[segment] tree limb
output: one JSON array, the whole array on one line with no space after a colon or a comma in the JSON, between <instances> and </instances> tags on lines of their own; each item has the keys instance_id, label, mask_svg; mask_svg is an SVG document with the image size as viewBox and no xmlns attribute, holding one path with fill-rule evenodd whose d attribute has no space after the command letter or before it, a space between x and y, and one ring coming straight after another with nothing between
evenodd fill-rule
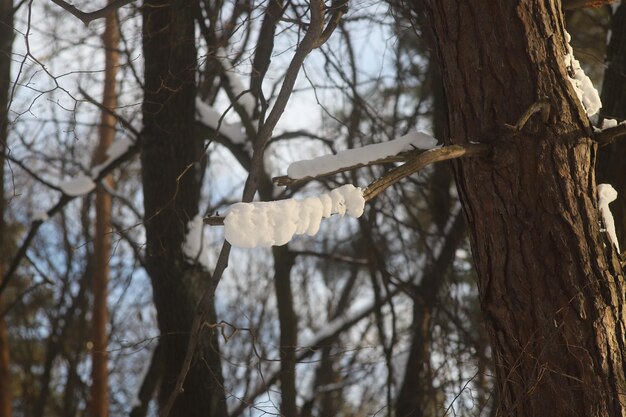
<instances>
[{"instance_id":1,"label":"tree limb","mask_svg":"<svg viewBox=\"0 0 626 417\"><path fill-rule=\"evenodd\" d=\"M0 285L0 295L5 290L21 262L25 257L32 241L36 235L44 220L40 218L32 221L30 228L16 253L13 257L7 270L3 276ZM101 169L95 178L91 178L93 182L97 184L117 167L132 157L139 150L138 140L123 153ZM55 205L46 212L46 216L49 218L61 211L67 204L76 198L83 197L92 193L93 190L88 193L80 195L73 196L63 193Z\"/></svg>"},{"instance_id":2,"label":"tree limb","mask_svg":"<svg viewBox=\"0 0 626 417\"><path fill-rule=\"evenodd\" d=\"M614 3L618 0L562 0L562 4L563 10L574 10L583 8L596 7L600 7L609 4Z\"/></svg>"},{"instance_id":3,"label":"tree limb","mask_svg":"<svg viewBox=\"0 0 626 417\"><path fill-rule=\"evenodd\" d=\"M391 170L382 177L377 179L368 185L363 191L363 196L366 202L371 201L388 188L403 179L421 170L427 166L439 162L466 157L476 157L488 155L491 150L491 146L486 144L466 144L462 145L453 145L432 149L418 154L403 165ZM329 173L325 173L315 177L314 179L346 171L363 166L406 160L407 156L400 154L394 157L390 157L368 163L345 168ZM211 216L203 219L205 224L213 226L220 226L224 224L225 216ZM299 180L292 180L288 177L278 177L274 179L275 183L280 181L289 185L296 184L313 179L311 177ZM415 155L413 151L408 155Z\"/></svg>"},{"instance_id":4,"label":"tree limb","mask_svg":"<svg viewBox=\"0 0 626 417\"><path fill-rule=\"evenodd\" d=\"M626 123L622 122L616 126L609 128L604 129L596 133L594 137L595 141L601 146L607 145L617 138L621 136L626 135Z\"/></svg>"},{"instance_id":5,"label":"tree limb","mask_svg":"<svg viewBox=\"0 0 626 417\"><path fill-rule=\"evenodd\" d=\"M108 13L109 13L135 1L136 0L116 0L110 3L106 6L98 10L91 12L84 12L72 5L62 0L50 0L54 3L70 13L83 22L87 27L91 21L106 17Z\"/></svg>"},{"instance_id":6,"label":"tree limb","mask_svg":"<svg viewBox=\"0 0 626 417\"><path fill-rule=\"evenodd\" d=\"M401 166L390 171L385 175L371 183L363 192L364 197L366 202L372 200L382 192L402 179L434 163L464 157L486 156L491 150L491 146L486 144L466 144L464 145L452 145L429 150L420 154L415 158Z\"/></svg>"}]
</instances>

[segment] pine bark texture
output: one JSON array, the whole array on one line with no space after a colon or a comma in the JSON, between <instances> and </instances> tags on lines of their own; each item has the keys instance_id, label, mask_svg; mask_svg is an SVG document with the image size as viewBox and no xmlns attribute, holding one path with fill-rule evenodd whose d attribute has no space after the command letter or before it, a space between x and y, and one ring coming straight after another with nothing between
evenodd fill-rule
<instances>
[{"instance_id":1,"label":"pine bark texture","mask_svg":"<svg viewBox=\"0 0 626 417\"><path fill-rule=\"evenodd\" d=\"M201 280L210 278L196 263L186 259L182 251L189 220L197 214L203 173L203 143L194 133L196 88L195 79L197 65L194 32L194 20L197 7L196 2L181 0L150 0L143 4L143 46L145 61L145 84L144 89L142 147L141 153L146 235L146 264L152 283L163 352L163 364L159 400L163 406L171 392L185 355L189 334L199 297ZM226 416L226 411L217 338L214 334L201 342L182 391L178 396L169 417L205 417Z\"/></svg>"},{"instance_id":2,"label":"pine bark texture","mask_svg":"<svg viewBox=\"0 0 626 417\"><path fill-rule=\"evenodd\" d=\"M467 220L478 277L480 300L492 344L499 393L498 416L626 416L624 347L624 281L618 258L599 224L594 169L596 150L588 120L568 80L563 58L566 50L560 1L542 0L499 1L427 0L425 6L433 23L448 106L448 135L450 143L482 142L493 145L492 156L458 161L455 165L455 176ZM536 113L519 132L510 128L532 104L545 100L551 108L547 123Z\"/></svg>"},{"instance_id":3,"label":"pine bark texture","mask_svg":"<svg viewBox=\"0 0 626 417\"><path fill-rule=\"evenodd\" d=\"M5 222L6 194L4 177L5 167L5 153L7 148L8 130L8 106L11 89L11 68L13 33L13 0L0 0L0 277L4 276L7 259L6 248L7 231ZM10 365L9 335L6 321L4 317L0 317L0 417L10 417L12 413L12 405Z\"/></svg>"},{"instance_id":4,"label":"pine bark texture","mask_svg":"<svg viewBox=\"0 0 626 417\"><path fill-rule=\"evenodd\" d=\"M99 185L96 190L96 214L94 242L94 272L92 285L93 301L92 328L92 380L90 405L92 417L108 417L109 404L108 381L108 340L107 325L109 321L109 315L107 302L109 277L109 262L111 254L111 217L112 199L103 186ZM105 53L105 63L103 97L102 106L113 111L117 105L116 78L118 72L119 58L118 46L119 42L119 30L116 13L110 13L105 20L105 31L103 37L103 41ZM99 129L99 142L94 159L95 166L107 160L107 151L113 142L115 135L116 120L112 114L102 111ZM103 180L109 187L113 187L113 180L111 174Z\"/></svg>"}]
</instances>

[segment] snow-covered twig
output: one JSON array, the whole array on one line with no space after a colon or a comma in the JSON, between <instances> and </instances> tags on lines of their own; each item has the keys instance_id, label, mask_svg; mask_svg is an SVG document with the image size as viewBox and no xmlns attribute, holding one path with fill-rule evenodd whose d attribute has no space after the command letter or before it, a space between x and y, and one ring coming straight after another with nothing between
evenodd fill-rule
<instances>
[{"instance_id":1,"label":"snow-covered twig","mask_svg":"<svg viewBox=\"0 0 626 417\"><path fill-rule=\"evenodd\" d=\"M322 173L313 177L309 177L294 179L287 175L275 177L272 180L276 185L290 187L306 183L312 180L326 178L337 174L354 170L360 168L370 166L382 165L391 163L406 162L417 155L422 151L409 151L407 152L403 152L396 155L374 160L366 163L361 163L339 168L333 171Z\"/></svg>"},{"instance_id":2,"label":"snow-covered twig","mask_svg":"<svg viewBox=\"0 0 626 417\"><path fill-rule=\"evenodd\" d=\"M420 132L410 132L402 136L390 141L368 145L361 147L340 151L334 155L325 155L308 160L298 161L290 164L287 170L287 175L293 179L300 179L308 177L314 177L332 172L339 171L348 167L365 165L372 161L396 155L402 152L414 149L428 150L437 146L437 140L430 135Z\"/></svg>"},{"instance_id":3,"label":"snow-covered twig","mask_svg":"<svg viewBox=\"0 0 626 417\"><path fill-rule=\"evenodd\" d=\"M212 216L204 219L204 223L213 226L227 225L226 240L239 247L248 247L282 245L288 242L294 234L306 233L310 235L317 233L321 219L335 213L344 214L335 208L336 204L328 203L328 210L321 201L332 199L325 194L319 197L314 197L301 201L292 199L272 202L248 203L238 203L231 207L226 217ZM434 163L464 157L486 156L491 150L490 144L471 144L452 145L423 152L403 165L393 169L372 183L362 191L351 186L345 186L340 189L334 190L329 194L338 193L343 197L343 188L350 187L350 193L342 198L345 210L354 217L360 216L363 204L374 199L381 193L399 181ZM349 205L353 205L352 189L361 194L359 201L363 200L360 208L351 210Z\"/></svg>"}]
</instances>

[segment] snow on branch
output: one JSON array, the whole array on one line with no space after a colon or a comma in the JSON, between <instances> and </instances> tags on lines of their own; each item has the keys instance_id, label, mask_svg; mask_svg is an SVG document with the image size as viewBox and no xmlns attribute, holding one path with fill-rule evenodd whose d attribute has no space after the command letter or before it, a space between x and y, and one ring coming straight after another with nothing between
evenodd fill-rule
<instances>
[{"instance_id":1,"label":"snow on branch","mask_svg":"<svg viewBox=\"0 0 626 417\"><path fill-rule=\"evenodd\" d=\"M393 169L363 190L351 185L345 185L328 193L302 200L291 199L271 202L237 203L229 208L226 217L212 216L204 219L204 223L215 226L224 224L226 240L234 246L249 248L285 244L296 234L316 235L322 219L334 214L349 215L356 218L362 215L365 203L372 200L390 186L433 163L464 157L473 157L486 156L491 150L491 146L486 144L466 144L464 145L452 145L428 150L418 155L403 165Z\"/></svg>"},{"instance_id":2,"label":"snow on branch","mask_svg":"<svg viewBox=\"0 0 626 417\"><path fill-rule=\"evenodd\" d=\"M310 197L303 200L290 199L270 202L237 203L230 207L224 219L225 235L226 240L234 246L245 248L268 247L275 245L283 245L290 241L295 234L305 234L312 236L318 232L322 218L329 218L332 214L347 215L356 218L360 217L363 213L365 201L361 189L350 185L346 185L316 197Z\"/></svg>"},{"instance_id":3,"label":"snow on branch","mask_svg":"<svg viewBox=\"0 0 626 417\"><path fill-rule=\"evenodd\" d=\"M564 63L570 74L567 75L570 82L585 110L587 115L590 117L596 114L602 106L601 100L598 92L589 78L584 72L578 60L575 59L571 45L570 46L571 36L566 31L565 34L567 45L567 53L564 58Z\"/></svg>"},{"instance_id":4,"label":"snow on branch","mask_svg":"<svg viewBox=\"0 0 626 417\"><path fill-rule=\"evenodd\" d=\"M58 186L64 194L73 197L77 197L88 193L95 189L96 185L94 181L90 177L80 174L74 178L64 181L58 184Z\"/></svg>"},{"instance_id":5,"label":"snow on branch","mask_svg":"<svg viewBox=\"0 0 626 417\"><path fill-rule=\"evenodd\" d=\"M387 142L369 145L362 147L341 151L334 155L325 155L312 159L295 162L290 165L287 170L287 176L292 179L303 179L309 177L316 177L330 173L339 172L361 166L364 166L371 162L392 156L413 149L419 149L424 150L431 149L437 146L437 140L431 136L421 132L411 132L401 137Z\"/></svg>"},{"instance_id":6,"label":"snow on branch","mask_svg":"<svg viewBox=\"0 0 626 417\"><path fill-rule=\"evenodd\" d=\"M236 100L242 107L248 117L252 117L254 111L256 106L256 100L248 88L245 88L239 76L235 71L235 69L228 58L228 55L223 48L219 48L215 56L220 63L224 71L225 76L228 81L232 94Z\"/></svg>"},{"instance_id":7,"label":"snow on branch","mask_svg":"<svg viewBox=\"0 0 626 417\"><path fill-rule=\"evenodd\" d=\"M187 223L187 232L182 247L183 253L187 259L202 266L205 270L209 271L210 269L207 243L204 238L203 231L203 223L202 216L198 214Z\"/></svg>"},{"instance_id":8,"label":"snow on branch","mask_svg":"<svg viewBox=\"0 0 626 417\"><path fill-rule=\"evenodd\" d=\"M235 144L241 144L245 143L247 136L242 129L242 125L238 123L232 124L227 123L224 119L224 115L219 112L199 98L196 98L196 120L213 130L224 136Z\"/></svg>"},{"instance_id":9,"label":"snow on branch","mask_svg":"<svg viewBox=\"0 0 626 417\"><path fill-rule=\"evenodd\" d=\"M601 214L603 224L610 239L617 249L618 253L620 253L619 243L616 234L614 219L609 207L609 204L617 199L618 192L609 184L599 184L597 187L599 209Z\"/></svg>"}]
</instances>

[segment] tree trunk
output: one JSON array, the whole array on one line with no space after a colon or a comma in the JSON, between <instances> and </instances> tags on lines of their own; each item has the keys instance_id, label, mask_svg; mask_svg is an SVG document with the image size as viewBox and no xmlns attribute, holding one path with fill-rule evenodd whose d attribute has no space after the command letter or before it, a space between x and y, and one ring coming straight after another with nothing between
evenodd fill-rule
<instances>
[{"instance_id":1,"label":"tree trunk","mask_svg":"<svg viewBox=\"0 0 626 417\"><path fill-rule=\"evenodd\" d=\"M92 375L91 398L90 404L92 417L108 417L109 396L108 391L108 357L107 350L108 342L107 325L109 318L107 302L109 275L109 261L111 254L111 239L110 231L112 198L100 184L96 190L96 220L94 242L94 272L92 285L93 299L92 330ZM116 78L118 71L119 55L118 51L119 37L119 31L116 14L112 12L105 19L106 24L103 39L105 54L105 63L103 100L102 104L105 108L113 110L117 105ZM94 166L103 162L107 159L107 150L114 141L116 121L112 114L103 111L101 115L101 123L99 127L99 141L94 160ZM109 187L113 187L113 180L111 174L103 180Z\"/></svg>"},{"instance_id":2,"label":"tree trunk","mask_svg":"<svg viewBox=\"0 0 626 417\"><path fill-rule=\"evenodd\" d=\"M142 147L141 153L146 235L146 265L151 279L163 351L163 369L159 400L163 406L172 390L186 352L188 337L198 300L200 280L207 280L208 276L197 263L185 258L182 248L188 228L188 222L197 214L203 171L203 142L194 133L195 111L195 99L196 51L194 35L194 16L198 7L195 2L180 0L151 0L145 2L143 8L143 48L145 60L145 85L144 89ZM223 383L217 339L214 334L199 344L194 362L187 376L183 392L179 394L171 412L170 417L210 417L226 415Z\"/></svg>"},{"instance_id":3,"label":"tree trunk","mask_svg":"<svg viewBox=\"0 0 626 417\"><path fill-rule=\"evenodd\" d=\"M272 252L274 260L274 281L280 329L280 367L281 395L280 416L296 416L300 414L296 405L297 394L296 387L296 355L298 330L297 325L297 317L294 310L292 289L290 276L295 259L294 255L290 253L287 246L272 247Z\"/></svg>"},{"instance_id":4,"label":"tree trunk","mask_svg":"<svg viewBox=\"0 0 626 417\"><path fill-rule=\"evenodd\" d=\"M488 157L464 160L455 163L455 176L468 224L476 268L481 304L492 343L499 393L498 414L502 416L625 416L626 412L624 346L624 316L625 288L617 254L599 225L594 172L596 145L592 142L589 122L568 80L563 57L566 51L560 2L548 0L499 1L427 0L425 5L433 23L448 105L449 143L461 144L473 141L491 144L494 152ZM520 131L506 127L515 124L529 107L541 99L551 106L547 123L536 113Z\"/></svg>"},{"instance_id":5,"label":"tree trunk","mask_svg":"<svg viewBox=\"0 0 626 417\"><path fill-rule=\"evenodd\" d=\"M619 121L626 120L626 5L621 4L613 15L611 25L611 37L607 49L607 66L605 71L601 97L603 106L601 113L602 118L613 118ZM621 248L626 248L626 171L624 163L626 159L626 143L622 140L618 140L605 147L600 148L598 152L598 161L596 171L599 183L609 183L618 191L618 200L611 204L611 209L615 218L615 223L617 235Z\"/></svg>"},{"instance_id":6,"label":"tree trunk","mask_svg":"<svg viewBox=\"0 0 626 417\"><path fill-rule=\"evenodd\" d=\"M4 179L5 165L5 153L7 149L8 129L8 105L11 88L11 68L13 33L13 0L0 0L0 277L3 277L6 263L6 246L7 232L5 222L5 183ZM7 324L3 315L0 319L0 417L10 417L12 413L12 398L10 386L11 382L10 368L9 339Z\"/></svg>"}]
</instances>

